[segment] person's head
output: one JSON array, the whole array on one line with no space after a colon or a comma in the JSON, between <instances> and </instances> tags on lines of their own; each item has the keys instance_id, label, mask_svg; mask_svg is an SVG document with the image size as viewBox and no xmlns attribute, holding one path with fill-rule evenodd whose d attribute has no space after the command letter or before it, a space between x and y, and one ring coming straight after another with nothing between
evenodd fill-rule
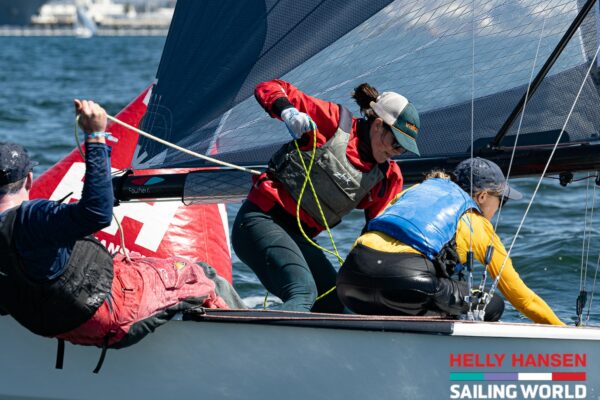
<instances>
[{"instance_id":1,"label":"person's head","mask_svg":"<svg viewBox=\"0 0 600 400\"><path fill-rule=\"evenodd\" d=\"M522 194L508 185L504 176L499 166L490 160L477 157L465 160L458 164L454 171L456 182L462 189L468 193L472 193L473 198L480 208L484 217L491 220L501 204L509 199L518 200L522 198Z\"/></svg>"},{"instance_id":2,"label":"person's head","mask_svg":"<svg viewBox=\"0 0 600 400\"><path fill-rule=\"evenodd\" d=\"M378 91L367 83L363 83L355 88L352 96L360 108L361 112L369 123L369 135L374 159L380 164L392 157L400 155L407 151L420 155L416 142L416 138L420 128L419 114L413 105L402 95L392 92L385 92L380 95Z\"/></svg>"},{"instance_id":3,"label":"person's head","mask_svg":"<svg viewBox=\"0 0 600 400\"><path fill-rule=\"evenodd\" d=\"M33 179L32 170L38 164L30 159L27 150L18 144L5 142L0 142L0 198L4 198L7 196L21 196L24 200L28 198L28 194L32 184Z\"/></svg>"}]
</instances>

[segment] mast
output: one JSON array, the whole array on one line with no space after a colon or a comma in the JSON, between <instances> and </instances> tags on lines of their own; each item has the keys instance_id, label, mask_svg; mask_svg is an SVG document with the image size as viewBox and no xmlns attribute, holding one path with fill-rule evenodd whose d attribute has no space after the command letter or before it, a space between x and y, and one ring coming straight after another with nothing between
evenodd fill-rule
<instances>
[{"instance_id":1,"label":"mast","mask_svg":"<svg viewBox=\"0 0 600 400\"><path fill-rule=\"evenodd\" d=\"M597 0L587 0L584 5L544 64L532 82L529 90L529 94L528 98L530 99L538 88L556 61L586 17ZM523 109L526 103L527 96L527 92L525 92L511 113L487 148L494 148L498 146L516 119L518 115Z\"/></svg>"}]
</instances>

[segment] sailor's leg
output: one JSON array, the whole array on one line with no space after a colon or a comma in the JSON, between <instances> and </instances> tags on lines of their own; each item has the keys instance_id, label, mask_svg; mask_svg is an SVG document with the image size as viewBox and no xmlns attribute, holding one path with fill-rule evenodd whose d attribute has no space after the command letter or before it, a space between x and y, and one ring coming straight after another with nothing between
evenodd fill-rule
<instances>
[{"instance_id":1,"label":"sailor's leg","mask_svg":"<svg viewBox=\"0 0 600 400\"><path fill-rule=\"evenodd\" d=\"M298 311L309 311L317 296L317 288L306 259L297 244L284 227L277 222L271 215L263 212L253 204L247 201L240 208L234 224L232 234L232 245L238 257L252 269L267 290L279 297L284 303L280 309Z\"/></svg>"},{"instance_id":2,"label":"sailor's leg","mask_svg":"<svg viewBox=\"0 0 600 400\"><path fill-rule=\"evenodd\" d=\"M362 314L401 315L422 315L427 311L435 291L435 268L427 259L420 255L409 253L388 253L375 250L358 244L350 253L340 271L337 283L338 291L342 303L355 312Z\"/></svg>"},{"instance_id":3,"label":"sailor's leg","mask_svg":"<svg viewBox=\"0 0 600 400\"><path fill-rule=\"evenodd\" d=\"M463 281L458 281L446 278L438 278L438 289L435 295L434 303L441 310L451 315L457 316L462 314L466 314L469 308L469 304L465 300L468 293L468 284ZM484 317L484 321L498 321L502 315L504 308L504 300L498 295L494 295L486 308L486 313ZM473 290L473 305L477 300L477 290Z\"/></svg>"},{"instance_id":4,"label":"sailor's leg","mask_svg":"<svg viewBox=\"0 0 600 400\"><path fill-rule=\"evenodd\" d=\"M240 309L247 308L245 304L231 284L225 279L218 275L215 269L206 263L202 262L196 262L204 271L205 275L215 283L215 289L217 296L221 297L231 308Z\"/></svg>"},{"instance_id":5,"label":"sailor's leg","mask_svg":"<svg viewBox=\"0 0 600 400\"><path fill-rule=\"evenodd\" d=\"M292 238L296 243L300 249L307 263L316 284L319 296L334 288L336 283L337 273L331 262L321 250L310 243L297 231L289 231ZM340 301L337 294L337 290L334 289L321 299L315 302L311 310L312 312L333 313L343 313L343 306Z\"/></svg>"}]
</instances>

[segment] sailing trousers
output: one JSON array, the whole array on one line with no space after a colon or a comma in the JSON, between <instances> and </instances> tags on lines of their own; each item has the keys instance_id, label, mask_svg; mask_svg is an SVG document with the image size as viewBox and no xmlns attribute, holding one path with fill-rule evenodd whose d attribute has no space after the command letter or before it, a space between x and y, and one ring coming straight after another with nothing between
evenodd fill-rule
<instances>
[{"instance_id":1,"label":"sailing trousers","mask_svg":"<svg viewBox=\"0 0 600 400\"><path fill-rule=\"evenodd\" d=\"M390 253L378 251L359 244L351 251L341 269L337 282L338 294L343 304L355 312L361 314L394 315L420 315L443 314L454 316L465 315L469 308L469 304L465 299L468 293L468 286L467 282L437 276L435 267L432 262L422 255L410 253ZM499 320L504 310L504 300L495 294L485 309L484 320L495 321Z\"/></svg>"},{"instance_id":2,"label":"sailing trousers","mask_svg":"<svg viewBox=\"0 0 600 400\"><path fill-rule=\"evenodd\" d=\"M118 348L125 347L136 343L159 326L167 322L178 312L188 310L195 307L216 308L245 308L242 301L228 282L217 276L213 268L203 263L197 264L182 258L174 257L163 259L131 255L131 262L126 261L122 255L117 255L114 260L114 275L110 297L100 307L92 317L78 328L56 337L77 344L103 346Z\"/></svg>"},{"instance_id":3,"label":"sailing trousers","mask_svg":"<svg viewBox=\"0 0 600 400\"><path fill-rule=\"evenodd\" d=\"M251 268L268 291L280 298L283 302L279 309L294 311L332 312L337 313L342 312L343 307L334 291L315 303L317 297L335 286L337 272L323 252L308 242L299 231L295 218L277 207L266 213L250 201L246 201L241 207L236 217L232 232L232 245L238 257Z\"/></svg>"}]
</instances>

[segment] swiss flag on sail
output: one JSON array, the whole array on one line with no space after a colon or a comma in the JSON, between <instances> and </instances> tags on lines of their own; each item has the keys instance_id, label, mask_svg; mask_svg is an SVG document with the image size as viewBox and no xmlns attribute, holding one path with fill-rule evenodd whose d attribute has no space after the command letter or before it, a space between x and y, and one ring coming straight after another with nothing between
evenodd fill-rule
<instances>
[{"instance_id":1,"label":"swiss flag on sail","mask_svg":"<svg viewBox=\"0 0 600 400\"><path fill-rule=\"evenodd\" d=\"M224 205L196 205L186 206L179 202L148 202L124 203L114 208L115 218L122 224L126 248L148 256L160 257L179 256L192 260L206 262L215 268L220 275L231 282L232 278L227 216ZM44 198L69 202L77 201L81 194L85 169L85 164L76 148L72 152L35 180L31 193L31 198ZM138 141L138 134L116 124L110 124L107 129L119 140L116 144L110 142L112 149L111 159L113 171L121 170L129 167ZM116 116L120 120L137 127L146 110L150 89L149 87ZM120 250L121 242L117 224L113 221L112 225L97 233L97 238L112 252Z\"/></svg>"}]
</instances>

